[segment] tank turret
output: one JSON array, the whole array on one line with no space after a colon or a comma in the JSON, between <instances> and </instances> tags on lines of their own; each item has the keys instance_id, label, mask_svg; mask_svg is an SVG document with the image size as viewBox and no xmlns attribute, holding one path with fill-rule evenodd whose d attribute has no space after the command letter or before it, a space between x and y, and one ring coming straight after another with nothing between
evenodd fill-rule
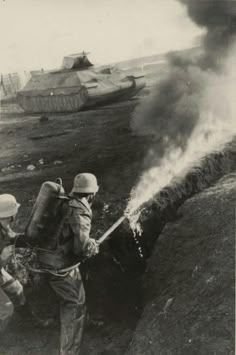
<instances>
[{"instance_id":1,"label":"tank turret","mask_svg":"<svg viewBox=\"0 0 236 355\"><path fill-rule=\"evenodd\" d=\"M86 69L93 66L93 64L88 60L87 55L90 53L88 52L84 52L84 51L81 53L68 55L63 58L62 69L69 70L73 69L80 70Z\"/></svg>"}]
</instances>

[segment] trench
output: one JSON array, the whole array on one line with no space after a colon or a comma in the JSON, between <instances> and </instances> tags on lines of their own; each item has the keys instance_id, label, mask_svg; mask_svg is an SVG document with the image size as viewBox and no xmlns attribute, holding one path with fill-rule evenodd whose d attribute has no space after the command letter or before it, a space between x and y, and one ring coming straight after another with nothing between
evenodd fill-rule
<instances>
[{"instance_id":1,"label":"trench","mask_svg":"<svg viewBox=\"0 0 236 355\"><path fill-rule=\"evenodd\" d=\"M207 155L203 158L183 176L175 179L157 194L147 203L142 208L142 212L139 219L143 232L140 237L136 236L138 242L142 249L143 257L141 257L137 247L137 243L133 237L133 233L127 221L114 231L111 238L102 246L101 254L83 266L82 271L85 276L85 283L87 291L87 297L89 309L96 316L101 314L110 320L123 321L130 326L133 332L139 320L145 305L145 301L143 295L143 281L145 277L145 270L155 244L165 225L176 220L180 217L178 210L181 205L187 200L217 182L220 178L236 170L236 139L234 138L231 142L226 144L223 150L214 152Z\"/></svg>"},{"instance_id":2,"label":"trench","mask_svg":"<svg viewBox=\"0 0 236 355\"><path fill-rule=\"evenodd\" d=\"M125 354L146 305L145 292L145 274L152 252L165 225L176 220L180 217L179 208L185 201L217 182L221 177L236 170L236 140L235 138L221 150L208 154L183 175L175 179L142 207L142 212L139 219L143 232L141 236L136 236L139 244L135 240L128 221L126 221L115 230L109 239L102 244L100 254L84 263L81 268L86 291L88 312L93 319L104 320L107 327L90 332L89 329L85 334L85 338L96 346L99 341L102 350L111 344L118 354ZM44 280L31 280L32 284L27 290L32 307L40 311L40 316L47 318L51 314L59 316L55 301L46 288L42 287ZM58 339L58 327L55 327L55 336L50 329L48 335L54 339ZM113 225L117 216L110 217L109 225ZM45 329L41 329L40 338L45 339ZM140 257L138 246L141 246L143 257ZM31 286L34 290L35 298L31 292ZM95 349L90 354L98 354ZM108 334L107 339L103 334ZM87 347L84 354L88 353Z\"/></svg>"}]
</instances>

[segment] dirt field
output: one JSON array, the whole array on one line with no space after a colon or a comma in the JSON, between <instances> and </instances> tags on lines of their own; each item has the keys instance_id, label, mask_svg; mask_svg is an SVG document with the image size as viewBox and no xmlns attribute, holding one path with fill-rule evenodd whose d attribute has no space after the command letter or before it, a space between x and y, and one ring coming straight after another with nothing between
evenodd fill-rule
<instances>
[{"instance_id":1,"label":"dirt field","mask_svg":"<svg viewBox=\"0 0 236 355\"><path fill-rule=\"evenodd\" d=\"M74 177L77 173L85 171L91 172L97 175L100 187L99 195L94 206L94 215L93 236L98 237L118 218L122 215L130 192L140 172L140 167L149 142L142 138L134 136L130 129L130 121L133 110L138 101L133 100L126 102L95 110L67 115L49 115L49 120L45 122L39 122L39 116L25 116L14 104L3 106L0 124L0 136L2 148L0 152L0 193L13 193L22 204L16 224L17 230L24 230L33 203L42 182L61 177L68 193L71 189ZM94 260L89 266L91 272L86 274L86 284L88 301L93 317L105 319L105 325L100 329L89 329L86 335L84 354L123 354L131 336L137 317L137 305L131 299L127 300L126 291L133 288L131 283L120 284L123 277L122 268L112 254L109 248L104 247L103 254L107 254L108 263ZM59 329L49 329L32 328L31 320L26 321L16 314L16 319L11 325L0 346L0 354L52 354L57 344ZM40 308L39 299L45 299L44 290L37 289L32 295L30 286L25 286L30 288L30 301L45 317L45 309L50 308L50 302ZM90 280L93 276L93 268L98 269L97 262L100 266L102 280ZM27 170L31 164L34 170ZM109 278L109 286L105 287L103 283L107 284ZM114 279L111 285L111 273ZM39 291L42 297L37 297ZM127 315L124 320L123 314Z\"/></svg>"},{"instance_id":2,"label":"dirt field","mask_svg":"<svg viewBox=\"0 0 236 355\"><path fill-rule=\"evenodd\" d=\"M100 255L83 267L89 312L96 319L102 320L104 324L99 326L91 326L86 329L82 355L123 355L127 349L138 321L141 315L129 353L137 355L156 354L156 349L162 354L183 354L180 347L184 345L185 354L197 354L196 350L206 337L207 351L200 354L223 354L222 350L232 350L232 316L225 318L222 314L231 312L232 292L232 246L231 233L226 241L223 231L226 226L232 234L233 222L232 218L233 198L235 191L234 174L217 186L189 200L180 211L181 218L174 224L168 225L150 261L148 270L144 277L146 288L143 294L141 275L145 265L130 256L129 251L124 259L128 263L122 263L118 256L126 251L119 244L105 243ZM0 138L2 147L0 151L0 193L13 193L22 205L15 227L19 230L24 230L29 214L42 182L61 177L68 193L71 189L74 176L80 172L87 171L97 174L100 189L94 209L93 237L100 237L105 230L122 215L130 192L139 176L145 154L152 141L151 137L136 137L130 129L131 115L139 99L129 101L90 111L66 115L48 115L48 121L43 122L39 120L39 116L26 116L13 104L3 105L0 123ZM7 332L0 340L0 355L52 355L57 354L59 329L57 319L52 327L46 328L38 325L28 316L16 313ZM53 313L58 314L54 298L34 279L25 286L32 309L44 319ZM170 322L162 316L155 316L162 311L166 301L172 298L169 304L176 307ZM216 335L223 334L215 344L224 344L218 349L212 345L216 340L208 331L208 324ZM227 225L220 218L213 221L213 217L223 210L227 212ZM209 302L197 309L204 297L208 297ZM225 282L228 289L213 288ZM200 278L199 264L204 271ZM214 278L218 272L219 276L216 285ZM224 321L214 322L215 317ZM178 327L181 336L175 333ZM202 209L208 203L209 209ZM225 249L221 249L220 244L225 245ZM196 278L196 288L192 288ZM134 264L137 271L133 274ZM186 345L187 338L192 340ZM143 305L147 305L143 314ZM215 308L216 316L212 316ZM225 325L224 335L222 323ZM185 328L189 331L184 335ZM224 264L225 259L230 260Z\"/></svg>"}]
</instances>

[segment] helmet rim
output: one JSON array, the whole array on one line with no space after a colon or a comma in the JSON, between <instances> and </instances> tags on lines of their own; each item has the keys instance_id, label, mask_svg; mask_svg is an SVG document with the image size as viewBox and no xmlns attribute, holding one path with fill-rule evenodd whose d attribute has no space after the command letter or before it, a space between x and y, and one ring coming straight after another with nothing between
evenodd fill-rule
<instances>
[{"instance_id":1,"label":"helmet rim","mask_svg":"<svg viewBox=\"0 0 236 355\"><path fill-rule=\"evenodd\" d=\"M0 219L11 217L17 214L20 205L16 200L14 196L9 194L3 194L1 195L0 196Z\"/></svg>"},{"instance_id":2,"label":"helmet rim","mask_svg":"<svg viewBox=\"0 0 236 355\"><path fill-rule=\"evenodd\" d=\"M86 193L90 194L95 193L99 190L99 187L97 183L97 179L96 176L90 173L83 173L75 176L74 180L74 184L71 192L74 193Z\"/></svg>"}]
</instances>

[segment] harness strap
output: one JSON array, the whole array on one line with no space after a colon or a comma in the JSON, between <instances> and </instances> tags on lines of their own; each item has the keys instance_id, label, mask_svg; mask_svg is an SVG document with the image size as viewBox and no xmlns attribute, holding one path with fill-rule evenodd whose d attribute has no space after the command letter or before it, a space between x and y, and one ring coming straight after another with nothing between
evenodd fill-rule
<instances>
[{"instance_id":1,"label":"harness strap","mask_svg":"<svg viewBox=\"0 0 236 355\"><path fill-rule=\"evenodd\" d=\"M67 205L68 211L67 209L66 213L62 213L64 214L62 219L61 220L59 227L55 235L56 245L56 249L59 245L59 239L65 223L68 219L70 215L71 211L71 210L68 204ZM64 208L65 204L63 204L62 209ZM67 201L68 202L69 198Z\"/></svg>"}]
</instances>

